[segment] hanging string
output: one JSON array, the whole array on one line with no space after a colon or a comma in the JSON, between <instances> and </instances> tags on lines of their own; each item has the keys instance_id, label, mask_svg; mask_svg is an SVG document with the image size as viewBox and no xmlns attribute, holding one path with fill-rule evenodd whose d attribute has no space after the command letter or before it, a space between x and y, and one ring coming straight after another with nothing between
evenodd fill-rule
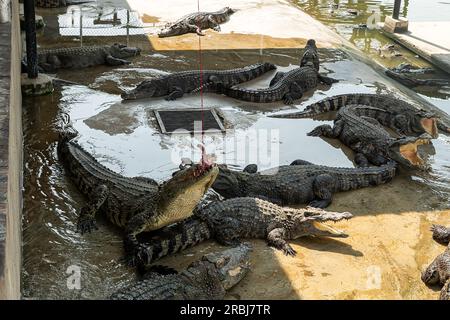
<instances>
[{"instance_id":1,"label":"hanging string","mask_svg":"<svg viewBox=\"0 0 450 320\"><path fill-rule=\"evenodd\" d=\"M200 83L200 95L201 117L201 143L202 147L201 148L202 152L201 159L201 163L204 164L206 163L206 151L204 145L204 119L203 96L203 67L202 54L201 41L201 37L202 36L198 35L198 59L199 63ZM198 18L197 23L197 27L199 32L201 32L200 20ZM197 5L198 13L200 13L200 0L197 0Z\"/></svg>"}]
</instances>

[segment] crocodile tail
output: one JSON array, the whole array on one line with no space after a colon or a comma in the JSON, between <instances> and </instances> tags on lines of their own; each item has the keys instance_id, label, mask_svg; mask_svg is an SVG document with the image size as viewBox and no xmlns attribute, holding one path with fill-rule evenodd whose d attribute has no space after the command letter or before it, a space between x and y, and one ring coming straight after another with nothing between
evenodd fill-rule
<instances>
[{"instance_id":1,"label":"crocodile tail","mask_svg":"<svg viewBox=\"0 0 450 320\"><path fill-rule=\"evenodd\" d=\"M163 229L163 234L160 238L153 240L142 249L139 254L139 261L145 266L163 257L182 251L187 248L195 245L210 238L211 238L211 233L207 223L199 219L193 219L179 223Z\"/></svg>"}]
</instances>

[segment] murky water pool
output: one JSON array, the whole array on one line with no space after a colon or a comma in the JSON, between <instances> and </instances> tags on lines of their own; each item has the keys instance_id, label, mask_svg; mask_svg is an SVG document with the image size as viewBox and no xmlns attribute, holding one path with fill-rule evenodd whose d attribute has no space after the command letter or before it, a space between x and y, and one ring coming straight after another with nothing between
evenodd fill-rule
<instances>
[{"instance_id":1,"label":"murky water pool","mask_svg":"<svg viewBox=\"0 0 450 320\"><path fill-rule=\"evenodd\" d=\"M124 89L132 87L143 79L162 73L198 68L198 53L194 51L164 51L156 53L147 49L131 65L112 70L106 67L97 67L79 71L58 72L57 77L76 82L80 85L65 86L50 96L24 100L25 159L23 247L23 295L27 298L56 299L81 299L104 298L118 288L135 280L135 271L119 261L123 255L122 232L100 217L98 231L82 236L75 232L77 215L85 201L67 176L56 155L57 127L62 113L68 113L79 135L79 143L104 165L126 176L147 176L161 181L169 178L183 156L199 157L195 139L189 136L169 136L160 134L152 110L172 108L201 107L199 95L188 95L174 102L167 102L162 99L148 99L134 102L122 103L119 94ZM204 94L204 107L217 107L227 121L227 132L223 134L208 134L205 141L208 153L215 153L219 162L224 162L238 169L249 163L257 163L261 169L288 163L299 158L319 164L338 166L352 166L352 153L335 141L309 137L305 134L324 121L309 120L287 120L268 118L269 113L293 109L280 103L258 104L246 103L213 94ZM412 209L405 199L418 198L421 202L419 210L438 210L448 208L450 191L450 138L442 135L434 143L434 151L427 157L432 170L426 173L404 172L395 180L402 186L415 186L408 188L386 189L389 194L399 192L404 199L393 205L387 201L379 204L374 212L402 212ZM295 107L301 107L330 95L351 92L385 92L390 90L375 72L365 65L336 50L321 50L322 71L341 81L331 87L321 86L313 93L308 93ZM279 70L288 70L297 66L300 49L267 49L262 50L203 51L204 68L232 68L265 61L275 63ZM249 284L256 288L255 292L234 290L232 297L262 298L260 289L267 287L267 281L258 280ZM342 206L338 200L332 210L349 210L353 212L365 212L360 203L348 201ZM70 290L70 282L75 269L81 272L81 290ZM252 87L266 87L274 72L244 85ZM267 260L268 252L262 250L257 253L261 262ZM191 259L192 253L177 255L178 260ZM267 298L280 296L275 291L262 296ZM360 255L347 248L335 250ZM370 189L366 195L381 189ZM317 245L309 244L311 248L319 250ZM367 214L374 208L367 205ZM260 268L269 268L269 261L265 267L262 263ZM328 247L338 246L331 241Z\"/></svg>"}]
</instances>

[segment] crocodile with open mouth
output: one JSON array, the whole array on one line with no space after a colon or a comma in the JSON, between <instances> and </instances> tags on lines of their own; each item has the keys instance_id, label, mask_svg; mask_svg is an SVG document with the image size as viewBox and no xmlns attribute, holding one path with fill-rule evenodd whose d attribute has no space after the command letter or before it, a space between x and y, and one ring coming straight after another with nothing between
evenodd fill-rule
<instances>
[{"instance_id":1,"label":"crocodile with open mouth","mask_svg":"<svg viewBox=\"0 0 450 320\"><path fill-rule=\"evenodd\" d=\"M100 65L104 65L115 66L129 64L130 62L124 59L140 55L141 50L142 49L119 44L113 44L113 45L74 47L39 50L37 59L39 69L44 72L54 72L60 69L77 69ZM25 65L26 70L26 61L24 61Z\"/></svg>"},{"instance_id":2,"label":"crocodile with open mouth","mask_svg":"<svg viewBox=\"0 0 450 320\"><path fill-rule=\"evenodd\" d=\"M433 261L422 273L421 278L424 283L428 285L433 285L438 284L442 286L440 296L440 300L450 300L450 232L450 228L445 227L440 225L433 225L431 229L433 233L433 237L438 243L442 244L447 245L446 250L441 254L436 257Z\"/></svg>"},{"instance_id":3,"label":"crocodile with open mouth","mask_svg":"<svg viewBox=\"0 0 450 320\"><path fill-rule=\"evenodd\" d=\"M417 149L419 145L430 143L431 136L426 133L418 137L409 137L393 138L378 121L377 118L382 118L380 115L388 113L387 111L373 107L363 106L347 105L338 111L333 128L329 125L322 125L317 127L307 134L310 136L320 136L330 138L336 138L355 152L355 162L360 166L368 166L369 163L377 166L385 164L393 160L404 166L412 168L424 168L424 161L420 156Z\"/></svg>"},{"instance_id":4,"label":"crocodile with open mouth","mask_svg":"<svg viewBox=\"0 0 450 320\"><path fill-rule=\"evenodd\" d=\"M111 300L214 300L223 299L227 291L240 282L248 272L250 268L250 254L251 248L250 244L245 243L238 246L220 251L206 254L201 259L190 264L187 269L178 274L161 274L154 272L147 272L142 280L130 286L121 289L110 296Z\"/></svg>"},{"instance_id":5,"label":"crocodile with open mouth","mask_svg":"<svg viewBox=\"0 0 450 320\"><path fill-rule=\"evenodd\" d=\"M270 246L282 251L285 255L296 256L296 251L285 241L297 239L301 237L324 237L347 238L347 234L324 223L342 221L352 218L352 214L345 212L334 212L317 208L309 207L301 209L282 207L270 202L261 199L250 197L242 197L212 202L202 207L197 208L193 218L182 224L168 226L166 232L169 236L157 238L142 246L139 255L139 264L146 266L163 257L183 250L211 238L222 244L233 246L238 245L242 239L265 239Z\"/></svg>"},{"instance_id":6,"label":"crocodile with open mouth","mask_svg":"<svg viewBox=\"0 0 450 320\"><path fill-rule=\"evenodd\" d=\"M76 137L77 133L66 120L60 132L58 147L58 155L68 173L81 193L88 199L88 203L80 211L77 228L81 233L90 232L97 228L95 222L95 213L100 212L104 213L111 222L125 230L124 244L129 262L133 265L138 242L136 236L142 232L156 230L172 223L183 220L192 215L197 204L214 181L218 173L218 168L206 160L187 169L176 173L172 178L160 184L151 179L144 177L126 177L114 172L102 165L91 155L72 139Z\"/></svg>"},{"instance_id":7,"label":"crocodile with open mouth","mask_svg":"<svg viewBox=\"0 0 450 320\"><path fill-rule=\"evenodd\" d=\"M345 94L329 97L307 106L302 111L284 114L269 115L270 117L295 119L302 118L311 118L332 111L338 111L343 107L351 105L373 107L384 110L385 112L376 114L376 120L383 125L392 129L402 135L420 135L426 132L434 138L438 137L438 125L442 130L447 131L445 127L437 118L434 114L425 110L417 108L405 101L386 94L350 93L352 94Z\"/></svg>"},{"instance_id":8,"label":"crocodile with open mouth","mask_svg":"<svg viewBox=\"0 0 450 320\"><path fill-rule=\"evenodd\" d=\"M181 18L177 21L173 23L168 23L163 29L159 31L158 36L162 38L176 36L188 33L195 33L200 36L204 36L202 30L210 29L210 28L216 31L220 31L220 25L228 21L229 21L230 15L237 11L229 7L225 7L215 12L198 12L192 13Z\"/></svg>"},{"instance_id":9,"label":"crocodile with open mouth","mask_svg":"<svg viewBox=\"0 0 450 320\"><path fill-rule=\"evenodd\" d=\"M160 76L152 79L142 81L137 87L129 91L125 92L121 95L122 99L129 100L166 96L166 100L174 100L181 97L186 93L194 93L202 89L209 92L216 91L218 86L228 87L254 79L269 71L276 69L276 66L270 63L260 63L239 68L226 70L197 70L178 72L167 75Z\"/></svg>"}]
</instances>

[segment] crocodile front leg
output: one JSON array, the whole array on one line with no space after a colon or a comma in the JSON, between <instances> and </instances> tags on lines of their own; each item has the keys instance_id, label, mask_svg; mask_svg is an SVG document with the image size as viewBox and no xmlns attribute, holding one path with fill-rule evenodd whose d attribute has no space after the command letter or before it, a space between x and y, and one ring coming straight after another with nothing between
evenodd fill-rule
<instances>
[{"instance_id":1,"label":"crocodile front leg","mask_svg":"<svg viewBox=\"0 0 450 320\"><path fill-rule=\"evenodd\" d=\"M267 241L269 245L274 247L277 249L281 250L286 255L295 256L297 252L285 241L286 235L286 230L283 228L276 228L269 231L268 229Z\"/></svg>"},{"instance_id":2,"label":"crocodile front leg","mask_svg":"<svg viewBox=\"0 0 450 320\"><path fill-rule=\"evenodd\" d=\"M313 207L321 208L325 208L331 203L332 197L332 193L331 189L335 182L334 178L328 174L319 174L315 179L313 183L313 188L314 196L317 198L308 204Z\"/></svg>"},{"instance_id":3,"label":"crocodile front leg","mask_svg":"<svg viewBox=\"0 0 450 320\"><path fill-rule=\"evenodd\" d=\"M170 91L170 94L164 99L168 101L172 101L182 97L184 94L184 92L182 88L177 86L173 86Z\"/></svg>"},{"instance_id":4,"label":"crocodile front leg","mask_svg":"<svg viewBox=\"0 0 450 320\"><path fill-rule=\"evenodd\" d=\"M149 217L147 212L143 212L134 216L129 220L125 229L124 247L125 249L125 259L128 265L135 266L137 262L138 254L146 249L144 245L138 242L137 235L145 231L148 225L153 223Z\"/></svg>"},{"instance_id":5,"label":"crocodile front leg","mask_svg":"<svg viewBox=\"0 0 450 320\"><path fill-rule=\"evenodd\" d=\"M116 58L111 55L107 55L105 59L106 60L106 64L110 66L116 66L130 64L131 62L127 60Z\"/></svg>"},{"instance_id":6,"label":"crocodile front leg","mask_svg":"<svg viewBox=\"0 0 450 320\"><path fill-rule=\"evenodd\" d=\"M97 212L105 202L108 196L108 187L105 185L98 185L94 190L94 197L86 206L82 208L78 220L77 225L77 229L81 234L95 230L93 229L98 229L95 222L95 215Z\"/></svg>"}]
</instances>

